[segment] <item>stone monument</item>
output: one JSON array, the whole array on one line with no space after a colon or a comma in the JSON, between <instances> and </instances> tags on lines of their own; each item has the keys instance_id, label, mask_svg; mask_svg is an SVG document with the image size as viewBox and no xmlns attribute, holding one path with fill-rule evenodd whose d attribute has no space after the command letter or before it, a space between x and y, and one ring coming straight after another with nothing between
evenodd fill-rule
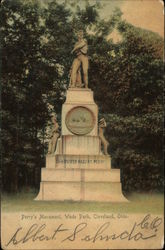
<instances>
[{"instance_id":1,"label":"stone monument","mask_svg":"<svg viewBox=\"0 0 165 250\"><path fill-rule=\"evenodd\" d=\"M55 200L92 201L115 202L127 202L128 200L123 196L121 187L120 176L120 169L111 169L111 158L107 151L108 143L103 134L103 130L106 125L105 120L101 119L98 127L98 108L95 102L94 103L93 93L88 87L88 79L87 72L88 68L87 47L87 42L83 38L83 33L79 32L79 40L72 51L76 51L76 57L73 62L71 70L71 78L69 88L66 94L66 99L62 107L61 135L59 137L58 127L56 123L54 131L57 146L52 146L57 150L50 150L46 157L46 167L41 169L41 180L39 193L35 200ZM83 70L84 89L81 81L80 70L81 65ZM103 151L102 153L101 146L103 146Z\"/></svg>"}]
</instances>

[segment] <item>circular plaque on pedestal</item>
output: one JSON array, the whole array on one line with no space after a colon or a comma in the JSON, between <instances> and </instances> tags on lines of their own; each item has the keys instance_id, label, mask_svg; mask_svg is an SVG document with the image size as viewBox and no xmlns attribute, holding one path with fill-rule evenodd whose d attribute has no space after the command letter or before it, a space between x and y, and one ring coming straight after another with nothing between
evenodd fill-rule
<instances>
[{"instance_id":1,"label":"circular plaque on pedestal","mask_svg":"<svg viewBox=\"0 0 165 250\"><path fill-rule=\"evenodd\" d=\"M72 109L67 113L65 121L67 127L69 131L73 133L73 134L80 135L84 135L89 133L93 130L95 122L95 118L93 113L92 112L92 111L85 107L79 106Z\"/></svg>"}]
</instances>

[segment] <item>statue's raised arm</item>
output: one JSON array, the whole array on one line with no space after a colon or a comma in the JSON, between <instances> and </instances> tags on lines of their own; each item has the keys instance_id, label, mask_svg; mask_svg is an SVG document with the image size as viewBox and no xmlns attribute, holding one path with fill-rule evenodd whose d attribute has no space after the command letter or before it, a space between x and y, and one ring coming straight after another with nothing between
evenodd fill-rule
<instances>
[{"instance_id":1,"label":"statue's raised arm","mask_svg":"<svg viewBox=\"0 0 165 250\"><path fill-rule=\"evenodd\" d=\"M88 88L88 58L87 54L88 48L87 41L83 36L83 31L81 30L77 33L78 39L72 51L72 53L75 53L75 58L73 62L71 70L70 83L70 87L82 87L82 79L83 77L83 81L85 88ZM81 76L81 67L82 65L83 76L82 78Z\"/></svg>"}]
</instances>

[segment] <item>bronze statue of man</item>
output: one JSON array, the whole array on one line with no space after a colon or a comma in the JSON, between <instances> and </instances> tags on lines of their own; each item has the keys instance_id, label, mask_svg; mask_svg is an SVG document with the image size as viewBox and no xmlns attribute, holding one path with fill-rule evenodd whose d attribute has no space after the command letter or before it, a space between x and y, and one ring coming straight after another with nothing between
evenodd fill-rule
<instances>
[{"instance_id":1,"label":"bronze statue of man","mask_svg":"<svg viewBox=\"0 0 165 250\"><path fill-rule=\"evenodd\" d=\"M82 65L83 74L83 78L85 86L85 88L88 88L88 59L87 52L88 48L87 41L83 36L83 31L81 30L77 33L78 39L78 40L75 45L74 48L71 53L75 53L76 57L73 62L71 70L70 88L71 87L76 87L77 79L81 77L79 77L80 72L80 68Z\"/></svg>"}]
</instances>

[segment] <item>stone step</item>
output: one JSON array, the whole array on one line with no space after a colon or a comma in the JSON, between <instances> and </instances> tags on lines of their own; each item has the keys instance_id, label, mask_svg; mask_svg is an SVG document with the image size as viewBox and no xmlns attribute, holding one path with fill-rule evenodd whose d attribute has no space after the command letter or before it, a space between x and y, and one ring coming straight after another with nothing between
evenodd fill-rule
<instances>
[{"instance_id":1,"label":"stone step","mask_svg":"<svg viewBox=\"0 0 165 250\"><path fill-rule=\"evenodd\" d=\"M67 200L72 201L87 201L118 202L128 202L128 200L123 196L120 182L105 182L101 183L95 182L53 182L55 181L50 182L42 181L40 184L40 191L38 195L35 199L36 200L52 200L63 201Z\"/></svg>"},{"instance_id":2,"label":"stone step","mask_svg":"<svg viewBox=\"0 0 165 250\"><path fill-rule=\"evenodd\" d=\"M97 182L120 182L120 170L118 169L105 170L101 169L66 169L62 168L60 169L52 168L46 169L48 168L42 168L41 176L41 180L43 181L52 182L52 181L57 182Z\"/></svg>"}]
</instances>

